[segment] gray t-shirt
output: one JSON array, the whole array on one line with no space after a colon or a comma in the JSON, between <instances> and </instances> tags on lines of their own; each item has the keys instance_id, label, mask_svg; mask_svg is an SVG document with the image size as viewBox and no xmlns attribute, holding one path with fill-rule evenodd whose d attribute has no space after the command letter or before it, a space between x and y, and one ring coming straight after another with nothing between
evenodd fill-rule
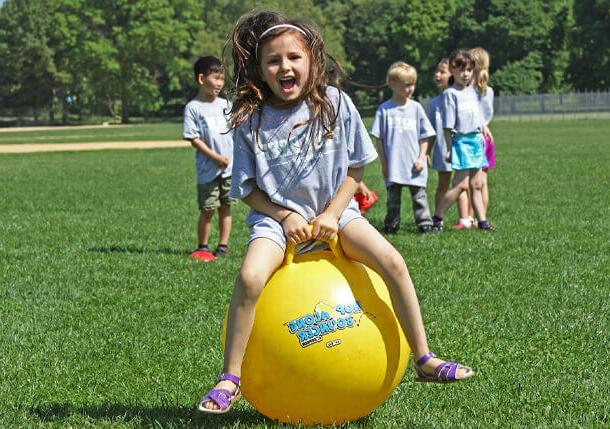
<instances>
[{"instance_id":1,"label":"gray t-shirt","mask_svg":"<svg viewBox=\"0 0 610 429\"><path fill-rule=\"evenodd\" d=\"M290 109L277 109L267 105L263 109L260 124L258 113L234 131L234 162L231 191L231 197L243 198L251 193L255 185L269 196L272 202L297 212L309 221L324 211L346 177L348 168L362 167L375 159L377 155L359 114L349 97L341 91L340 96L341 104L333 139L324 139L320 132L311 139L311 126L300 126L293 130L294 126L307 120L310 116L309 106L304 101ZM252 209L246 221L251 226L266 216ZM328 86L327 93L336 109L339 101L339 90ZM258 142L254 139L259 126Z\"/></svg>"},{"instance_id":2,"label":"gray t-shirt","mask_svg":"<svg viewBox=\"0 0 610 429\"><path fill-rule=\"evenodd\" d=\"M493 117L493 107L494 93L493 88L488 86L485 95L479 98L481 111L485 124L488 125L491 121Z\"/></svg>"},{"instance_id":3,"label":"gray t-shirt","mask_svg":"<svg viewBox=\"0 0 610 429\"><path fill-rule=\"evenodd\" d=\"M430 100L428 116L432 126L436 132L436 136L432 159L433 159L432 164L433 169L440 172L448 172L452 171L451 167L451 163L446 161L447 146L444 134L442 116L442 94Z\"/></svg>"},{"instance_id":4,"label":"gray t-shirt","mask_svg":"<svg viewBox=\"0 0 610 429\"><path fill-rule=\"evenodd\" d=\"M443 92L443 109L442 113L443 119L443 128L450 129L455 133L460 134L467 134L475 132L481 132L485 123L481 111L478 94L474 88L470 86L461 89L451 86Z\"/></svg>"},{"instance_id":5,"label":"gray t-shirt","mask_svg":"<svg viewBox=\"0 0 610 429\"><path fill-rule=\"evenodd\" d=\"M213 150L229 159L229 164L223 171L216 162L196 151L197 184L206 184L216 179L219 175L224 178L231 176L233 153L233 141L232 132L226 133L229 128L227 118L224 113L229 111L232 103L218 96L213 102L205 102L195 99L191 100L184 108L183 138L190 140L198 137Z\"/></svg>"},{"instance_id":6,"label":"gray t-shirt","mask_svg":"<svg viewBox=\"0 0 610 429\"><path fill-rule=\"evenodd\" d=\"M419 156L420 140L434 136L435 132L422 106L417 101L409 100L404 105L396 104L391 98L380 105L377 109L371 130L372 135L382 140L387 163L387 171L386 186L392 183L425 187L427 182L427 163L424 161L424 169L417 173L413 171L413 165Z\"/></svg>"}]
</instances>

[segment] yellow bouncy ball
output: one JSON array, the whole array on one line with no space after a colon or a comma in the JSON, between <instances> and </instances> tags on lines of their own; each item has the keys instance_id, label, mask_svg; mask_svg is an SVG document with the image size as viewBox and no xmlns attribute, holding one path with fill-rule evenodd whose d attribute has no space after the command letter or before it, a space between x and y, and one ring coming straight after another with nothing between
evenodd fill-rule
<instances>
[{"instance_id":1,"label":"yellow bouncy ball","mask_svg":"<svg viewBox=\"0 0 610 429\"><path fill-rule=\"evenodd\" d=\"M255 321L242 366L242 394L262 415L288 423L317 424L343 423L366 416L386 400L403 376L409 355L409 347L392 309L389 292L378 274L359 263L345 258L335 236L328 249L294 257L294 246L289 246L285 262L273 275L263 290L257 305Z\"/></svg>"}]
</instances>

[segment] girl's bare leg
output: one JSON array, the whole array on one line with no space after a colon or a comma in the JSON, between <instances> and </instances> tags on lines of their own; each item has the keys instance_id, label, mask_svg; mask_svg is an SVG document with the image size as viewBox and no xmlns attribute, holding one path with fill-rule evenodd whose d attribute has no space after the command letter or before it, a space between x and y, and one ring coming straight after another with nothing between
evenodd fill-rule
<instances>
[{"instance_id":1,"label":"girl's bare leg","mask_svg":"<svg viewBox=\"0 0 610 429\"><path fill-rule=\"evenodd\" d=\"M424 326L417 296L406 265L401 255L381 234L364 219L355 219L347 224L339 234L341 245L347 257L360 262L374 270L381 276L388 287L391 296L393 307L413 353L415 362L429 352ZM436 366L443 362L440 358L431 358L420 368L427 373L433 373ZM457 379L466 378L475 374L465 369L459 369L456 374Z\"/></svg>"},{"instance_id":2,"label":"girl's bare leg","mask_svg":"<svg viewBox=\"0 0 610 429\"><path fill-rule=\"evenodd\" d=\"M204 244L208 244L209 237L211 230L211 221L214 214L214 210L208 210L204 211L202 210L199 217L198 222L198 226L197 230L198 234L198 245Z\"/></svg>"},{"instance_id":3,"label":"girl's bare leg","mask_svg":"<svg viewBox=\"0 0 610 429\"><path fill-rule=\"evenodd\" d=\"M236 281L228 313L223 372L241 377L241 366L254 321L256 303L264 286L273 273L280 265L284 257L284 251L274 242L265 238L259 238L252 241L248 247L245 257ZM225 380L218 383L215 388L226 389L233 393L236 389L236 385L230 381ZM219 408L213 401L207 401L202 405L210 410Z\"/></svg>"},{"instance_id":4,"label":"girl's bare leg","mask_svg":"<svg viewBox=\"0 0 610 429\"><path fill-rule=\"evenodd\" d=\"M485 212L487 212L489 203L488 180L488 174L487 172L483 170L482 173L482 195L483 203L485 210Z\"/></svg>"},{"instance_id":5,"label":"girl's bare leg","mask_svg":"<svg viewBox=\"0 0 610 429\"><path fill-rule=\"evenodd\" d=\"M468 188L468 170L458 170L454 172L454 179L452 188L446 192L436 209L435 215L439 217L443 217L445 213L454 202L458 199L460 194Z\"/></svg>"},{"instance_id":6,"label":"girl's bare leg","mask_svg":"<svg viewBox=\"0 0 610 429\"><path fill-rule=\"evenodd\" d=\"M476 216L479 221L487 220L486 215L486 211L483 200L482 191L483 173L481 169L476 170L470 170L470 184L472 199L472 203L474 211Z\"/></svg>"},{"instance_id":7,"label":"girl's bare leg","mask_svg":"<svg viewBox=\"0 0 610 429\"><path fill-rule=\"evenodd\" d=\"M438 172L438 182L436 191L435 196L435 209L438 207L441 200L449 188L452 171L448 172Z\"/></svg>"}]
</instances>

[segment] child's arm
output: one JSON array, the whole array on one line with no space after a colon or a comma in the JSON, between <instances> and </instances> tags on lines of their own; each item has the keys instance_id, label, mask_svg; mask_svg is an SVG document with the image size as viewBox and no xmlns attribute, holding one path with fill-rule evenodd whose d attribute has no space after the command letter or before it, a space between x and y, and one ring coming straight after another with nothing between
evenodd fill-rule
<instances>
[{"instance_id":1,"label":"child's arm","mask_svg":"<svg viewBox=\"0 0 610 429\"><path fill-rule=\"evenodd\" d=\"M271 202L267 194L261 190L255 185L252 192L242 199L243 201L252 208L274 219L282 226L285 235L288 241L294 244L298 244L310 240L312 237L310 225L300 214L291 210Z\"/></svg>"},{"instance_id":2,"label":"child's arm","mask_svg":"<svg viewBox=\"0 0 610 429\"><path fill-rule=\"evenodd\" d=\"M446 143L447 151L446 157L446 161L449 162L451 161L451 154L452 140L451 129L447 128L443 130Z\"/></svg>"},{"instance_id":3,"label":"child's arm","mask_svg":"<svg viewBox=\"0 0 610 429\"><path fill-rule=\"evenodd\" d=\"M423 171L427 161L429 142L430 138L425 138L420 140L419 149L419 154L418 158L415 162L413 168L414 172L419 172Z\"/></svg>"},{"instance_id":4,"label":"child's arm","mask_svg":"<svg viewBox=\"0 0 610 429\"><path fill-rule=\"evenodd\" d=\"M387 169L387 160L385 154L383 142L383 139L379 138L377 140L377 151L379 155L379 158L382 169L382 173L384 178L387 178L388 174Z\"/></svg>"},{"instance_id":5,"label":"child's arm","mask_svg":"<svg viewBox=\"0 0 610 429\"><path fill-rule=\"evenodd\" d=\"M189 139L189 140L194 148L203 155L209 158L218 164L219 167L223 169L229 165L229 160L227 157L220 154L215 151L209 146L200 138L196 137L197 138Z\"/></svg>"},{"instance_id":6,"label":"child's arm","mask_svg":"<svg viewBox=\"0 0 610 429\"><path fill-rule=\"evenodd\" d=\"M345 179L339 188L336 194L331 200L323 212L312 220L312 234L313 238L318 238L326 240L331 240L338 231L338 222L343 212L347 207L357 190L362 180L364 171L364 167L348 168L347 175Z\"/></svg>"}]
</instances>

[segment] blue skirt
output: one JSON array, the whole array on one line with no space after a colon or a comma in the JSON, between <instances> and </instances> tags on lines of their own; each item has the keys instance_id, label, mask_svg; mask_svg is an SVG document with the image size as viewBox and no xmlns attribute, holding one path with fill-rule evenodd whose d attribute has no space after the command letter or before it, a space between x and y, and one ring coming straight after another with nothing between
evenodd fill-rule
<instances>
[{"instance_id":1,"label":"blue skirt","mask_svg":"<svg viewBox=\"0 0 610 429\"><path fill-rule=\"evenodd\" d=\"M489 166L485 155L483 134L479 132L473 132L475 133L463 134L456 134L452 137L451 160L451 166L453 170L478 169Z\"/></svg>"}]
</instances>

